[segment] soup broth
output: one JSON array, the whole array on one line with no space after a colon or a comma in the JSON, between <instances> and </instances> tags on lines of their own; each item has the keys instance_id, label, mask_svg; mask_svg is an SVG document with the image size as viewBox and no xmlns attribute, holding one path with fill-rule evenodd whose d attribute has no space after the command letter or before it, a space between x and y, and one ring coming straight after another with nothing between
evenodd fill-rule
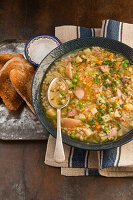
<instances>
[{"instance_id":1,"label":"soup broth","mask_svg":"<svg viewBox=\"0 0 133 200\"><path fill-rule=\"evenodd\" d=\"M68 86L68 90L70 97L69 103L66 107L62 109L61 114L62 132L74 139L77 139L83 142L92 143L101 143L112 140L116 140L127 132L129 128L133 126L133 68L128 59L125 58L121 55L99 47L93 47L71 52L64 56L59 60L55 62L51 69L47 73L45 77L41 86L41 101L44 108L45 108L47 117L53 122L54 126L56 126L56 110L49 105L47 97L47 91L50 83L54 78L59 77L63 78ZM63 98L64 91L62 89L57 92L58 94L54 93L53 100L55 96L59 96Z\"/></svg>"}]
</instances>

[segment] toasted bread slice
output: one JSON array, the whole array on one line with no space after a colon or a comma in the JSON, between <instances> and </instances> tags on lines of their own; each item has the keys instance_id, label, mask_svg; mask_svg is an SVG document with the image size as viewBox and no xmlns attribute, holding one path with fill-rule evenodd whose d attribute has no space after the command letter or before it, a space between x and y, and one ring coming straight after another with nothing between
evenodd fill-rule
<instances>
[{"instance_id":1,"label":"toasted bread slice","mask_svg":"<svg viewBox=\"0 0 133 200\"><path fill-rule=\"evenodd\" d=\"M24 69L15 69L11 70L10 75L10 79L11 81L13 86L18 93L24 100L27 104L33 113L34 113L34 110L32 106L31 95L31 86L33 77L35 72L34 67L33 66L33 70L28 71L27 69L23 70Z\"/></svg>"},{"instance_id":2,"label":"toasted bread slice","mask_svg":"<svg viewBox=\"0 0 133 200\"><path fill-rule=\"evenodd\" d=\"M3 67L6 62L15 57L18 57L23 58L23 55L19 54L0 54L0 69Z\"/></svg>"},{"instance_id":3,"label":"toasted bread slice","mask_svg":"<svg viewBox=\"0 0 133 200\"><path fill-rule=\"evenodd\" d=\"M10 71L10 79L13 86L18 93L24 100L32 111L34 114L34 110L32 106L31 95L31 86L33 77L35 73L35 68L30 64L29 63L27 60L23 59L21 59L22 64L23 62L23 67L15 68Z\"/></svg>"},{"instance_id":4,"label":"toasted bread slice","mask_svg":"<svg viewBox=\"0 0 133 200\"><path fill-rule=\"evenodd\" d=\"M15 60L19 58L13 58L12 59L6 62L6 63L0 71L0 95L7 108L10 110L17 110L19 106L20 106L22 102L22 98L20 96L16 91L12 85L10 79L9 80L9 75L11 70L16 67L17 61L18 60Z\"/></svg>"},{"instance_id":5,"label":"toasted bread slice","mask_svg":"<svg viewBox=\"0 0 133 200\"><path fill-rule=\"evenodd\" d=\"M0 71L0 95L3 100L3 101L8 109L13 110L17 110L20 105L21 105L22 101L22 99L13 86L10 79L10 74L11 70L15 69L19 69L23 71L27 70L29 72L33 70L35 68L27 62L22 56L22 58L18 57L15 57L13 58L7 62L6 63Z\"/></svg>"}]
</instances>

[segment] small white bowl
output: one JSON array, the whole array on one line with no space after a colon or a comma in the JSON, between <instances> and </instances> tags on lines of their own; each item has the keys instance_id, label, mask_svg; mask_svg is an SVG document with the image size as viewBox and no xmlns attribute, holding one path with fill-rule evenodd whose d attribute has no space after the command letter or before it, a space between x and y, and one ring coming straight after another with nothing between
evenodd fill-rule
<instances>
[{"instance_id":1,"label":"small white bowl","mask_svg":"<svg viewBox=\"0 0 133 200\"><path fill-rule=\"evenodd\" d=\"M44 58L45 57L50 53L53 49L62 44L60 40L56 37L52 35L48 34L39 34L34 36L29 39L25 46L25 51L24 49L26 59L32 64L36 66L38 66Z\"/></svg>"}]
</instances>

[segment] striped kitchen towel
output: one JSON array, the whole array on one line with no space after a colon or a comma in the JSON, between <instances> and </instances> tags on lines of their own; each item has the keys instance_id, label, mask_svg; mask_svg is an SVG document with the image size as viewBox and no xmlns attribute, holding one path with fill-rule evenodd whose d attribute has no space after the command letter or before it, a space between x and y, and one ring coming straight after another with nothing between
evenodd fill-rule
<instances>
[{"instance_id":1,"label":"striped kitchen towel","mask_svg":"<svg viewBox=\"0 0 133 200\"><path fill-rule=\"evenodd\" d=\"M56 167L61 167L61 174L68 176L89 176L100 175L110 177L122 177L133 176L133 141L129 142L129 143L117 148L102 151L98 152L94 151L87 151L65 145L64 146L65 154L66 158L64 162L60 164L56 163L53 158L55 145L55 139L50 135L48 142L46 154L45 159L45 164ZM133 48L133 42L132 38L133 32L133 25L112 20L104 20L102 23L102 29L91 28L87 28L76 26L61 26L55 28L55 35L60 39L62 43L66 42L70 40L82 37L95 37L99 36L117 40L127 44Z\"/></svg>"}]
</instances>

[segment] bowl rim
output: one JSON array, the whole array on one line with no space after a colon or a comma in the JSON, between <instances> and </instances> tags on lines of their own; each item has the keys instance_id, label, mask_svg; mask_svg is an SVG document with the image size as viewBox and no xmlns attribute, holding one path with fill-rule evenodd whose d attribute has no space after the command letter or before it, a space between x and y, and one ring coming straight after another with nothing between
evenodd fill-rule
<instances>
[{"instance_id":1,"label":"bowl rim","mask_svg":"<svg viewBox=\"0 0 133 200\"><path fill-rule=\"evenodd\" d=\"M114 148L119 147L133 140L133 130L132 128L129 132L115 141L111 141L103 143L95 144L90 144L84 143L80 141L75 140L64 134L62 134L63 143L70 146L77 148L79 148L85 150L91 150L96 151L110 149ZM118 44L122 44L123 46L127 47L133 51L133 48L132 48L125 44L121 42L111 39L100 37L82 37L84 38L80 38L68 41L59 46L54 49L46 56L44 58L39 65L34 75L32 82L31 92L32 102L33 107L36 115L42 125L48 132L50 134L55 138L56 138L56 136L52 131L52 134L49 128L48 128L46 124L42 122L40 117L37 111L36 110L34 105L32 93L34 81L36 74L39 68L47 57L52 53L62 46L65 45L66 45L72 42L86 39L90 39L91 40L92 38L95 39L110 41L115 42ZM50 63L46 70L50 67L53 62L51 63ZM58 57L62 57L64 54L62 54ZM54 59L57 60L58 58ZM72 51L67 52L69 53L70 52ZM101 47L104 48L106 47ZM42 76L44 77L44 75ZM125 141L122 141L123 140Z\"/></svg>"},{"instance_id":2,"label":"bowl rim","mask_svg":"<svg viewBox=\"0 0 133 200\"><path fill-rule=\"evenodd\" d=\"M38 64L36 63L32 60L31 59L27 51L27 48L30 42L34 39L40 36L47 36L52 39L53 37L58 43L58 44L56 48L63 43L55 36L47 33L41 33L36 35L35 35L30 38L26 43L24 48L24 52L25 56L28 61L29 62L33 65L37 67L42 63ZM51 53L50 51L48 54Z\"/></svg>"}]
</instances>

